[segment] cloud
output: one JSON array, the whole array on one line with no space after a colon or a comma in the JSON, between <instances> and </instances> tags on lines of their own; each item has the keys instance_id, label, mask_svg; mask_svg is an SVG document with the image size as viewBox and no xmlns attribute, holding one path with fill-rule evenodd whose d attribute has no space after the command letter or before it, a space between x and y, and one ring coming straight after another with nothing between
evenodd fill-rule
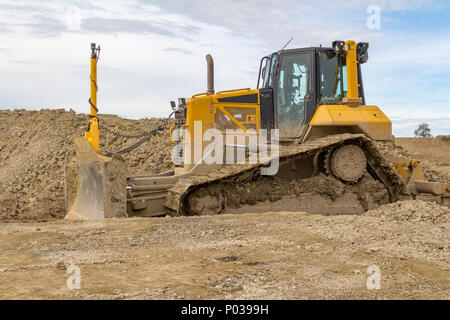
<instances>
[{"instance_id":1,"label":"cloud","mask_svg":"<svg viewBox=\"0 0 450 320\"><path fill-rule=\"evenodd\" d=\"M11 33L12 33L11 29L10 29L8 24L2 23L0 23L0 33L4 34Z\"/></svg>"},{"instance_id":2,"label":"cloud","mask_svg":"<svg viewBox=\"0 0 450 320\"><path fill-rule=\"evenodd\" d=\"M336 7L340 8L342 10L355 9L353 8L364 9L372 5L376 5L380 7L383 11L391 12L400 11L414 11L418 10L431 8L437 5L435 0L335 0L334 2ZM329 1L325 0L319 0L314 2L319 6L329 4Z\"/></svg>"},{"instance_id":3,"label":"cloud","mask_svg":"<svg viewBox=\"0 0 450 320\"><path fill-rule=\"evenodd\" d=\"M3 23L0 23L0 31L5 31L16 34L18 36L25 34L30 34L41 37L54 37L67 30L66 26L58 17L58 12L52 8L48 8L44 5L40 6L33 3L25 3L23 5L9 4L8 3L0 5L0 19Z\"/></svg>"},{"instance_id":4,"label":"cloud","mask_svg":"<svg viewBox=\"0 0 450 320\"><path fill-rule=\"evenodd\" d=\"M444 18L429 22L430 14L446 14L445 3L441 1L339 0L287 0L275 3L271 0L233 0L225 1L203 0L129 0L89 0L70 0L24 1L3 0L0 6L0 70L8 76L9 81L0 83L0 108L6 105L39 106L72 106L76 111L87 112L86 96L89 92L89 44L94 41L102 46L102 56L99 65L99 101L103 112L135 117L146 116L165 116L169 110L167 101L204 91L206 80L205 53L211 53L215 60L215 82L217 90L255 86L260 58L281 48L290 38L294 37L288 48L328 45L335 39L351 39L370 42L369 63L363 66L364 84L368 103L377 104L393 120L395 135L410 135L421 120L429 122L433 130L443 131L450 126L450 95L447 85L450 81L450 27ZM366 8L374 3L382 8L382 29L377 31L368 30Z\"/></svg>"},{"instance_id":5,"label":"cloud","mask_svg":"<svg viewBox=\"0 0 450 320\"><path fill-rule=\"evenodd\" d=\"M175 34L167 28L162 27L154 24L150 22L122 19L89 18L82 21L82 29L86 31L96 32L103 33L111 33L120 32L124 33L147 34L156 34L169 37L175 37Z\"/></svg>"},{"instance_id":6,"label":"cloud","mask_svg":"<svg viewBox=\"0 0 450 320\"><path fill-rule=\"evenodd\" d=\"M170 13L182 13L195 21L222 26L228 29L233 33L245 37L258 37L265 40L269 46L280 46L273 50L279 49L292 35L294 40L289 47L316 45L329 43L333 40L348 38L357 38L369 40L379 35L366 29L366 21L369 16L366 12L367 7L375 4L379 5L384 13L390 13L403 10L418 10L422 8L428 8L434 6L434 0L378 0L340 0L336 1L322 0L304 0L300 1L288 0L274 4L272 0L243 0L227 1L193 0L162 1L157 0L139 0L143 4L153 4Z\"/></svg>"},{"instance_id":7,"label":"cloud","mask_svg":"<svg viewBox=\"0 0 450 320\"><path fill-rule=\"evenodd\" d=\"M166 48L165 51L173 52L177 53L181 53L187 55L191 55L195 54L191 51L187 49L182 48L178 48L170 47L168 48Z\"/></svg>"},{"instance_id":8,"label":"cloud","mask_svg":"<svg viewBox=\"0 0 450 320\"><path fill-rule=\"evenodd\" d=\"M23 64L29 64L34 63L37 61L35 60L15 60L17 59L11 61L12 63Z\"/></svg>"},{"instance_id":9,"label":"cloud","mask_svg":"<svg viewBox=\"0 0 450 320\"><path fill-rule=\"evenodd\" d=\"M27 5L7 4L0 4L0 11L15 12L34 13L39 11L39 6Z\"/></svg>"},{"instance_id":10,"label":"cloud","mask_svg":"<svg viewBox=\"0 0 450 320\"><path fill-rule=\"evenodd\" d=\"M0 5L0 33L13 32L21 35L30 34L41 37L55 37L67 32L121 33L129 33L145 35L152 34L169 37L185 36L199 31L199 27L183 23L176 23L172 20L165 18L165 21L149 10L141 11L133 10L134 2L125 3L118 1L101 1L95 6L88 1L54 1L50 0L36 5L36 2L25 1L22 6L11 2Z\"/></svg>"},{"instance_id":11,"label":"cloud","mask_svg":"<svg viewBox=\"0 0 450 320\"><path fill-rule=\"evenodd\" d=\"M38 36L45 37L53 37L58 35L67 30L67 26L64 23L57 19L52 18L47 16L40 15L36 15L32 17L33 23L24 23L19 25L30 29L31 33Z\"/></svg>"}]
</instances>

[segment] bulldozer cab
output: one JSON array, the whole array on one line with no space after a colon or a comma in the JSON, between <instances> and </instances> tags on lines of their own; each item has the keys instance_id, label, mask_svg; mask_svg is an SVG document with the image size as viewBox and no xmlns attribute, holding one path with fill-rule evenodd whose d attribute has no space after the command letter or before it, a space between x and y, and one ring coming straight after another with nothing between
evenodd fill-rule
<instances>
[{"instance_id":1,"label":"bulldozer cab","mask_svg":"<svg viewBox=\"0 0 450 320\"><path fill-rule=\"evenodd\" d=\"M348 94L348 88L346 60L346 56L334 48L315 47L311 48L283 50L262 58L261 62L257 88L269 98L261 101L261 112L266 118L262 117L266 123L265 128L270 129L275 128L279 129L280 138L286 140L298 139L306 130L319 105L342 105ZM364 93L362 84L360 63L357 63L356 73L358 86L357 96L364 105Z\"/></svg>"}]
</instances>

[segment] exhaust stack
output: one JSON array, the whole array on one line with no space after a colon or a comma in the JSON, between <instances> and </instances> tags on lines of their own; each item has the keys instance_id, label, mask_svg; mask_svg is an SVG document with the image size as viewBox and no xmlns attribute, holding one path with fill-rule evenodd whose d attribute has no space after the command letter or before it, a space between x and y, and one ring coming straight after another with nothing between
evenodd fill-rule
<instances>
[{"instance_id":1,"label":"exhaust stack","mask_svg":"<svg viewBox=\"0 0 450 320\"><path fill-rule=\"evenodd\" d=\"M206 55L207 65L207 92L210 96L211 95L215 93L214 88L214 64L212 56L209 54Z\"/></svg>"}]
</instances>

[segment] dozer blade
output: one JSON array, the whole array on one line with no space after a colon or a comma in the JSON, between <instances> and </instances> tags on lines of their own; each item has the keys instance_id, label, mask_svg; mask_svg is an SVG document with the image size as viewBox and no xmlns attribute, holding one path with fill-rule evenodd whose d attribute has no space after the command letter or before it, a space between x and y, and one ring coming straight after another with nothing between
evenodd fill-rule
<instances>
[{"instance_id":1,"label":"dozer blade","mask_svg":"<svg viewBox=\"0 0 450 320\"><path fill-rule=\"evenodd\" d=\"M409 159L397 157L389 159L391 160L391 165L396 169L397 173L401 178L407 187L408 192L415 194L417 193L415 181L426 181L425 174L423 169L417 161Z\"/></svg>"},{"instance_id":2,"label":"dozer blade","mask_svg":"<svg viewBox=\"0 0 450 320\"><path fill-rule=\"evenodd\" d=\"M127 167L125 162L120 155L115 155L111 158L99 155L94 150L84 137L74 139L76 154L76 165L74 168L66 167L65 186L67 215L64 219L80 219L85 220L98 219L127 216L126 205L126 185Z\"/></svg>"}]
</instances>

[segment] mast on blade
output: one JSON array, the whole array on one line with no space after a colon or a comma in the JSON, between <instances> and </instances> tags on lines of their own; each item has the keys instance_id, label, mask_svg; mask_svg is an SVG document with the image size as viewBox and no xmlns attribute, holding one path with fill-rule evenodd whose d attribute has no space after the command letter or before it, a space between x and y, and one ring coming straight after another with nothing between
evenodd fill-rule
<instances>
[{"instance_id":1,"label":"mast on blade","mask_svg":"<svg viewBox=\"0 0 450 320\"><path fill-rule=\"evenodd\" d=\"M97 102L97 89L98 91L97 82L97 62L99 58L100 52L100 46L97 47L95 43L91 43L91 72L90 76L91 86L91 93L89 101L91 108L88 130L85 133L85 138L96 152L99 153L99 135L100 135L97 115L98 111Z\"/></svg>"}]
</instances>

